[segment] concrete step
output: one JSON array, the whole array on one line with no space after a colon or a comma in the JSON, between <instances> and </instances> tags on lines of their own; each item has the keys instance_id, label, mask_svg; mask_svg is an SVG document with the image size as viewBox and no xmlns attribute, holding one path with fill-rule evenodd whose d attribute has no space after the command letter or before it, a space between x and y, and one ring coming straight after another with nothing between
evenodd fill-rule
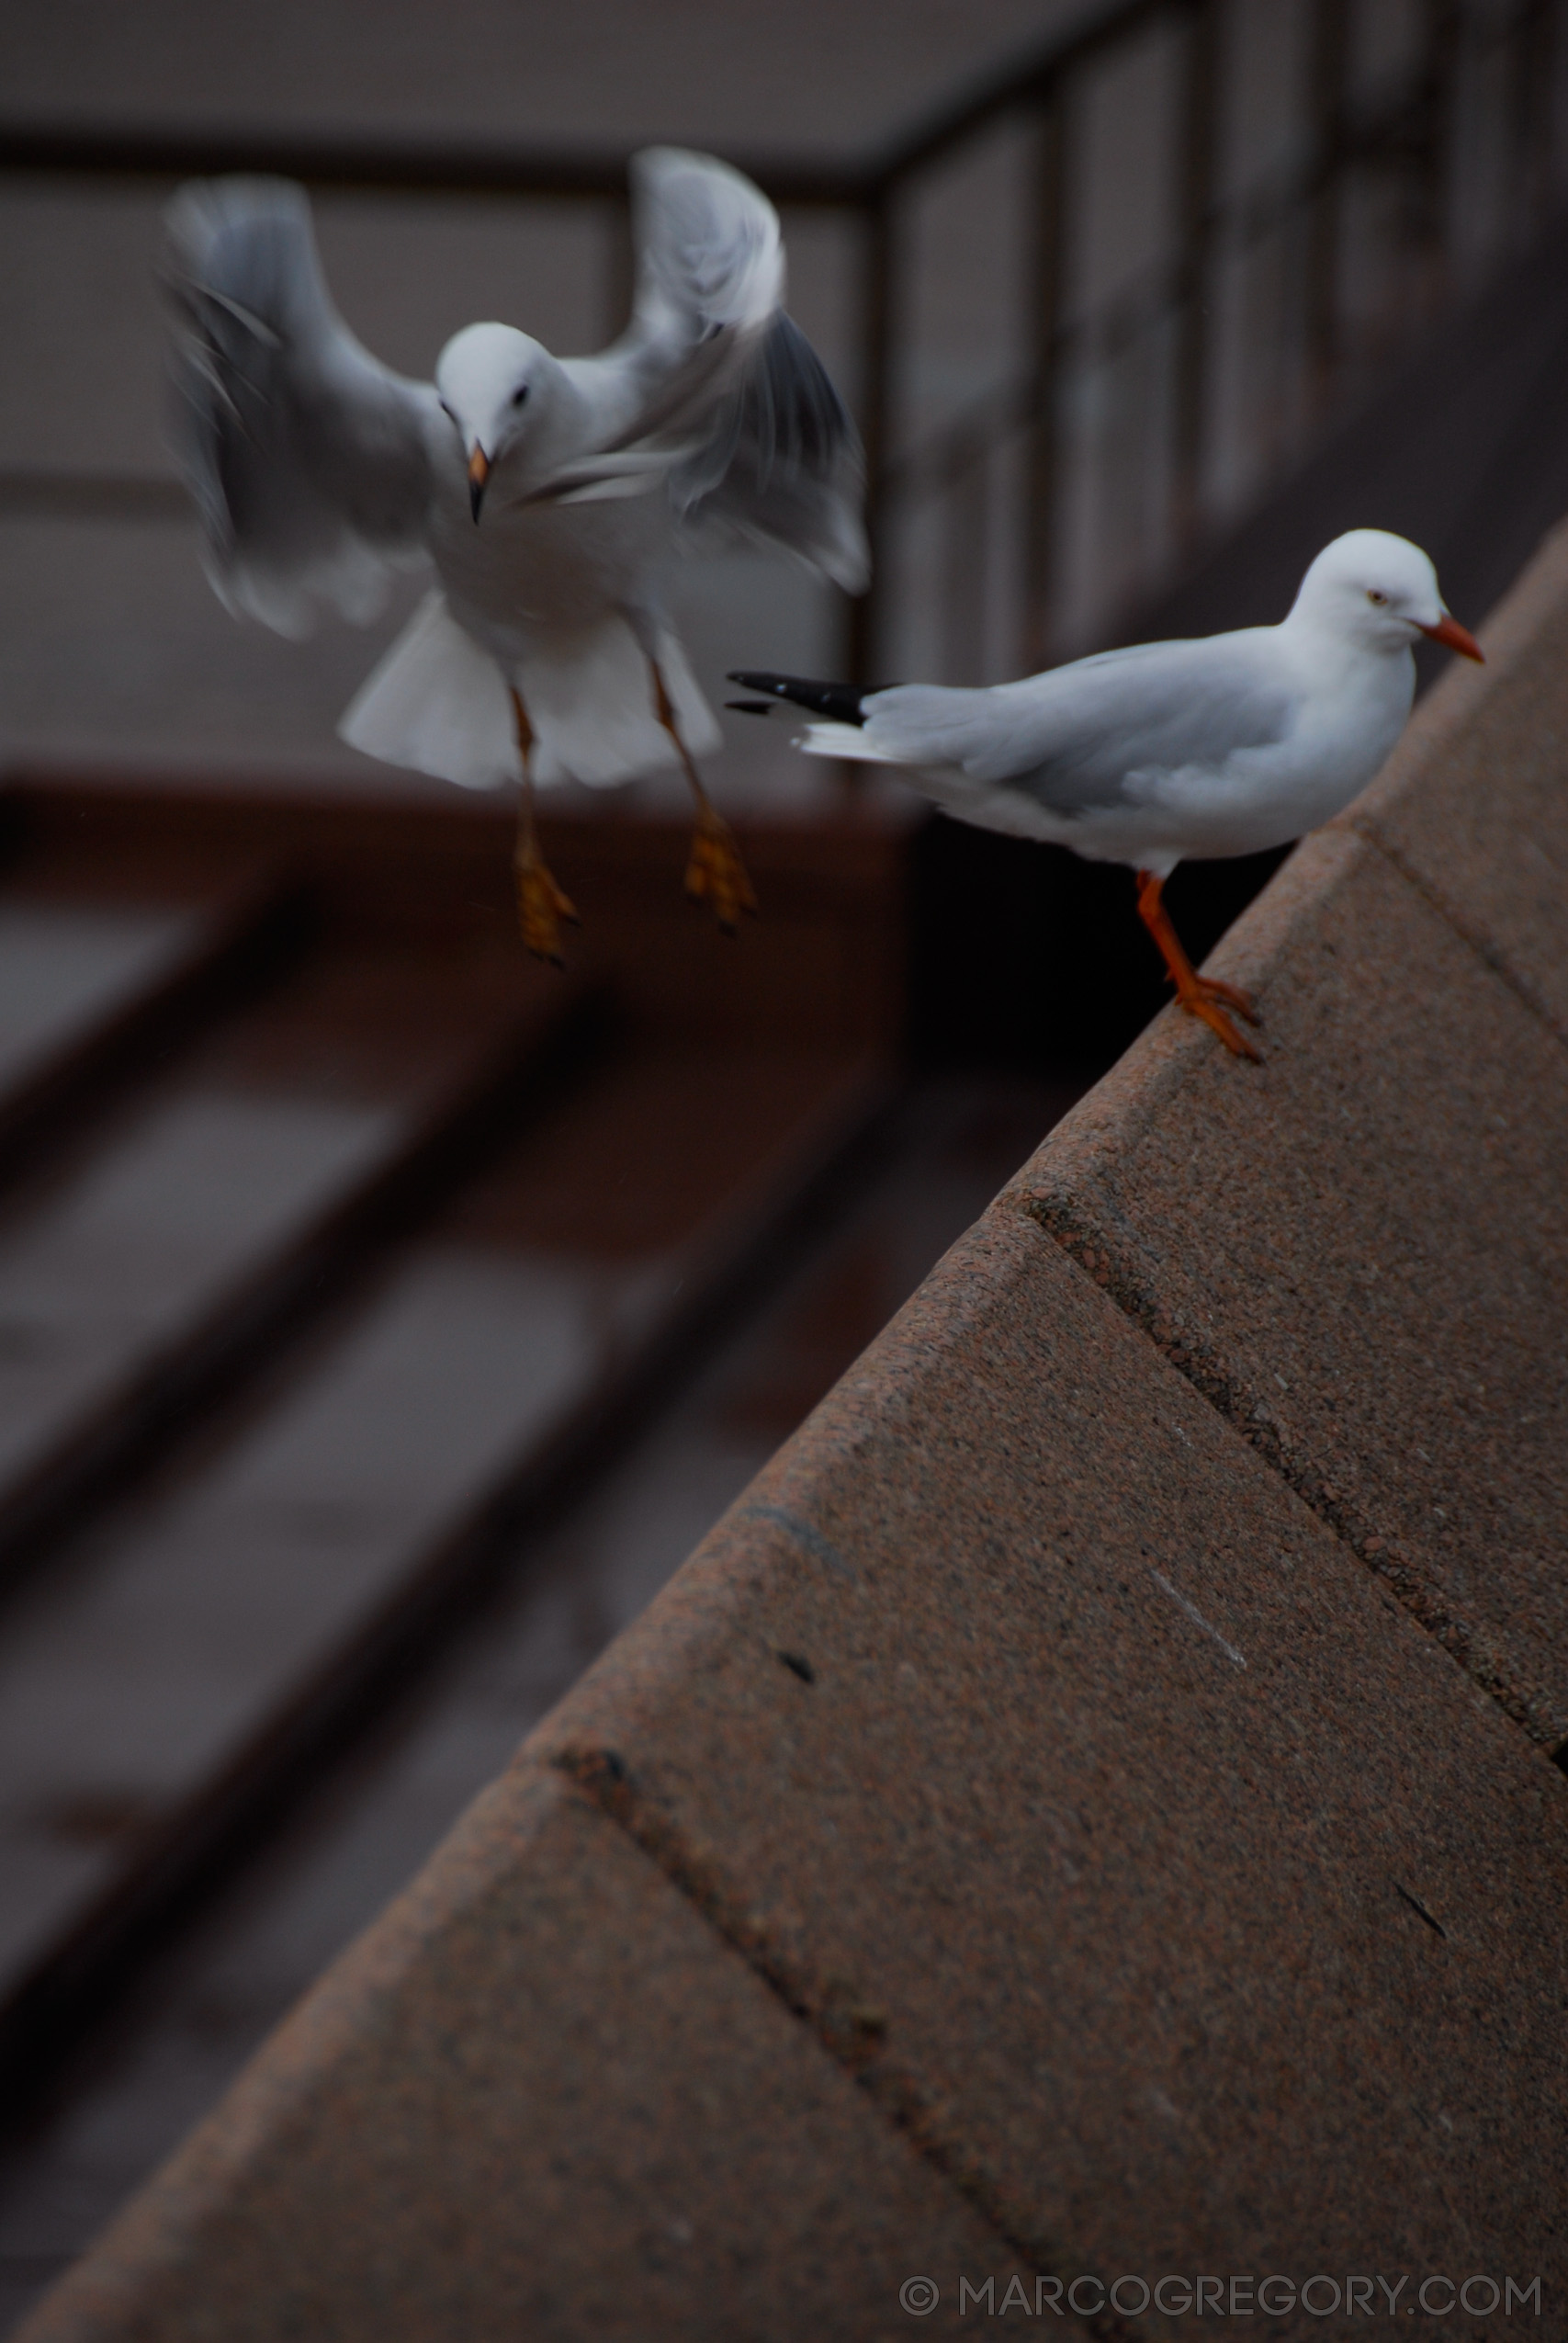
<instances>
[{"instance_id":1,"label":"concrete step","mask_svg":"<svg viewBox=\"0 0 1568 2343\"><path fill-rule=\"evenodd\" d=\"M382 1711L363 1751L338 1768L312 1763L309 1785L255 1854L150 1967L103 2034L83 2032L33 2126L0 2147L0 2326L72 2258L222 2090L314 1978L415 1872L474 1796L509 1763L521 1739L616 1633L638 1614L695 1541L808 1413L1072 1100L1072 1093L995 1076L919 1084L855 1180L757 1307L749 1307L675 1392L613 1455L603 1450L581 1489L507 1547L493 1581L434 1669Z\"/></svg>"},{"instance_id":2,"label":"concrete step","mask_svg":"<svg viewBox=\"0 0 1568 2343\"><path fill-rule=\"evenodd\" d=\"M502 1106L555 1015L471 982L432 986L428 969L400 955L319 948L267 996L157 1078L138 1085L107 1126L96 1126L13 1196L0 1218L0 1576L14 1577L51 1535L268 1339L321 1278L334 1273L429 1176L453 1131Z\"/></svg>"},{"instance_id":3,"label":"concrete step","mask_svg":"<svg viewBox=\"0 0 1568 2343\"><path fill-rule=\"evenodd\" d=\"M302 905L297 889L260 875L196 900L130 901L13 890L0 900L0 1183L11 1180L77 1119L101 1114L120 1087L268 973L300 938Z\"/></svg>"},{"instance_id":4,"label":"concrete step","mask_svg":"<svg viewBox=\"0 0 1568 2343\"><path fill-rule=\"evenodd\" d=\"M191 1889L305 1773L385 1672L485 1568L503 1523L510 1534L568 1471L602 1454L614 1424L666 1384L681 1353L787 1234L788 1222L887 1103L886 1082L871 1069L806 1052L765 1058L629 1050L529 1131L389 1264L373 1287L288 1370L275 1374L170 1486L119 1511L62 1558L0 1628L0 2066L13 2088L35 2077ZM707 1128L699 1176L686 1175L693 1140Z\"/></svg>"},{"instance_id":5,"label":"concrete step","mask_svg":"<svg viewBox=\"0 0 1568 2343\"><path fill-rule=\"evenodd\" d=\"M515 940L505 809L378 808L12 784L14 934L17 1083L79 1061L75 1118L56 1118L0 1194L0 2058L16 2100L408 1678L426 1663L505 1548L609 1454L770 1273L889 1100L885 1037L897 959L900 839L863 815L755 832L747 843L767 910L739 943L717 937L682 898L684 822L550 822L550 852L589 922L576 977L530 964ZM139 1009L184 985L209 1018L133 1048ZM252 990L215 979L250 939ZM74 1018L52 1006L50 954L65 968Z\"/></svg>"}]
</instances>

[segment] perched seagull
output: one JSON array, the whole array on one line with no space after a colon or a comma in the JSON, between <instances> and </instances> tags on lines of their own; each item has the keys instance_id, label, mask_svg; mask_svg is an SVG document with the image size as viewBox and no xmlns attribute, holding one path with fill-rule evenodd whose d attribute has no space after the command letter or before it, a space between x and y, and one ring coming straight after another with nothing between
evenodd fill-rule
<instances>
[{"instance_id":1,"label":"perched seagull","mask_svg":"<svg viewBox=\"0 0 1568 2343\"><path fill-rule=\"evenodd\" d=\"M1423 635L1478 662L1483 656L1472 636L1445 609L1430 559L1407 540L1380 530L1355 530L1333 541L1312 563L1284 622L1201 639L1140 645L1092 656L1016 683L984 689L899 686L867 692L768 673L735 672L729 680L818 714L797 745L813 754L897 764L946 813L986 829L1064 844L1087 859L1126 862L1136 871L1138 910L1162 954L1181 1006L1209 1024L1233 1053L1260 1058L1227 1012L1260 1023L1246 993L1194 971L1160 899L1165 882L1181 859L1239 856L1287 842L1331 819L1371 780L1397 740L1412 707L1416 680L1412 644Z\"/></svg>"},{"instance_id":2,"label":"perched seagull","mask_svg":"<svg viewBox=\"0 0 1568 2343\"><path fill-rule=\"evenodd\" d=\"M729 928L755 900L729 828L706 798L694 760L721 739L668 616L669 576L681 549L739 540L781 546L853 593L866 583L859 447L852 423L818 357L782 308L785 266L775 211L748 180L711 157L651 148L630 165L638 283L629 330L599 357L562 360L504 323L468 325L443 348L431 386L383 368L349 333L326 290L304 192L288 182L238 178L186 186L168 211L166 274L178 311L174 362L178 453L205 524L209 574L221 599L288 636L308 632L323 604L361 623L375 614L394 569L433 560L439 583L345 711L340 735L367 754L474 787L523 784L516 864L524 935L532 951L559 958L559 919L577 917L539 855L533 791L569 776L597 787L678 763L694 793L697 826L685 884Z\"/></svg>"}]
</instances>

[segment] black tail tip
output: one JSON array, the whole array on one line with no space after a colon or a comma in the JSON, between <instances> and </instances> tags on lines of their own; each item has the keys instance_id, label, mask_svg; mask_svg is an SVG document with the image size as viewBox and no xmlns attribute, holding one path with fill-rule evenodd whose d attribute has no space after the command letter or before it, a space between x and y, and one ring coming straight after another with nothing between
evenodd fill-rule
<instances>
[{"instance_id":1,"label":"black tail tip","mask_svg":"<svg viewBox=\"0 0 1568 2343\"><path fill-rule=\"evenodd\" d=\"M863 692L848 685L795 677L766 671L730 671L728 680L750 691L795 704L830 719L857 726L863 724Z\"/></svg>"}]
</instances>

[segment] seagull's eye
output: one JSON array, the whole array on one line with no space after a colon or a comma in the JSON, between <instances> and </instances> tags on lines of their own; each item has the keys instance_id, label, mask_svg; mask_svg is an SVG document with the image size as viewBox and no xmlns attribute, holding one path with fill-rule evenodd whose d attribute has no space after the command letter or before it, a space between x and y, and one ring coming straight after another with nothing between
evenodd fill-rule
<instances>
[{"instance_id":1,"label":"seagull's eye","mask_svg":"<svg viewBox=\"0 0 1568 2343\"><path fill-rule=\"evenodd\" d=\"M511 402L513 408L521 408L525 402L529 394L529 387L526 383L514 390Z\"/></svg>"},{"instance_id":2,"label":"seagull's eye","mask_svg":"<svg viewBox=\"0 0 1568 2343\"><path fill-rule=\"evenodd\" d=\"M1375 606L1386 606L1389 600L1388 595L1375 589L1370 589L1367 594L1367 600Z\"/></svg>"}]
</instances>

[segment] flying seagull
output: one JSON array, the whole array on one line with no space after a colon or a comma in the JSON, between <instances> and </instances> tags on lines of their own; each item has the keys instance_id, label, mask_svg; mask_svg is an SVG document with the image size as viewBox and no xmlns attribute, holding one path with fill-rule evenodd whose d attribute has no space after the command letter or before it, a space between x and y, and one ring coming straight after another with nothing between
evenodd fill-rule
<instances>
[{"instance_id":1,"label":"flying seagull","mask_svg":"<svg viewBox=\"0 0 1568 2343\"><path fill-rule=\"evenodd\" d=\"M896 764L946 813L986 829L1064 844L1088 859L1128 863L1136 872L1138 910L1162 954L1181 1006L1209 1024L1231 1052L1260 1058L1230 1013L1256 1025L1260 1018L1246 993L1194 971L1160 899L1166 879L1182 859L1240 856L1292 840L1332 818L1371 780L1397 740L1412 707L1416 677L1411 646L1423 635L1478 662L1483 656L1471 635L1445 609L1430 559L1406 539L1378 530L1355 530L1333 541L1312 563L1284 622L1202 639L1145 644L1092 656L1015 683L982 689L902 685L868 692L770 673L737 671L729 680L817 714L798 745L809 753Z\"/></svg>"},{"instance_id":2,"label":"flying seagull","mask_svg":"<svg viewBox=\"0 0 1568 2343\"><path fill-rule=\"evenodd\" d=\"M242 177L186 185L168 210L165 275L177 308L173 362L177 452L204 523L208 572L223 602L292 637L309 631L324 606L362 623L375 614L395 569L433 560L438 583L343 716L340 735L367 754L476 788L522 783L516 866L524 936L532 951L559 959L559 920L577 916L544 863L535 830L534 790L570 776L598 787L678 764L691 784L697 819L685 886L729 929L755 900L731 832L705 793L694 760L721 740L668 615L671 570L682 549L739 541L782 547L852 593L866 583L859 442L823 366L782 307L785 266L775 211L750 181L715 159L671 149L649 149L630 164L637 287L628 331L599 357L560 360L511 325L474 323L447 342L430 385L395 375L359 345L333 306L315 247L307 197L290 182Z\"/></svg>"}]
</instances>

